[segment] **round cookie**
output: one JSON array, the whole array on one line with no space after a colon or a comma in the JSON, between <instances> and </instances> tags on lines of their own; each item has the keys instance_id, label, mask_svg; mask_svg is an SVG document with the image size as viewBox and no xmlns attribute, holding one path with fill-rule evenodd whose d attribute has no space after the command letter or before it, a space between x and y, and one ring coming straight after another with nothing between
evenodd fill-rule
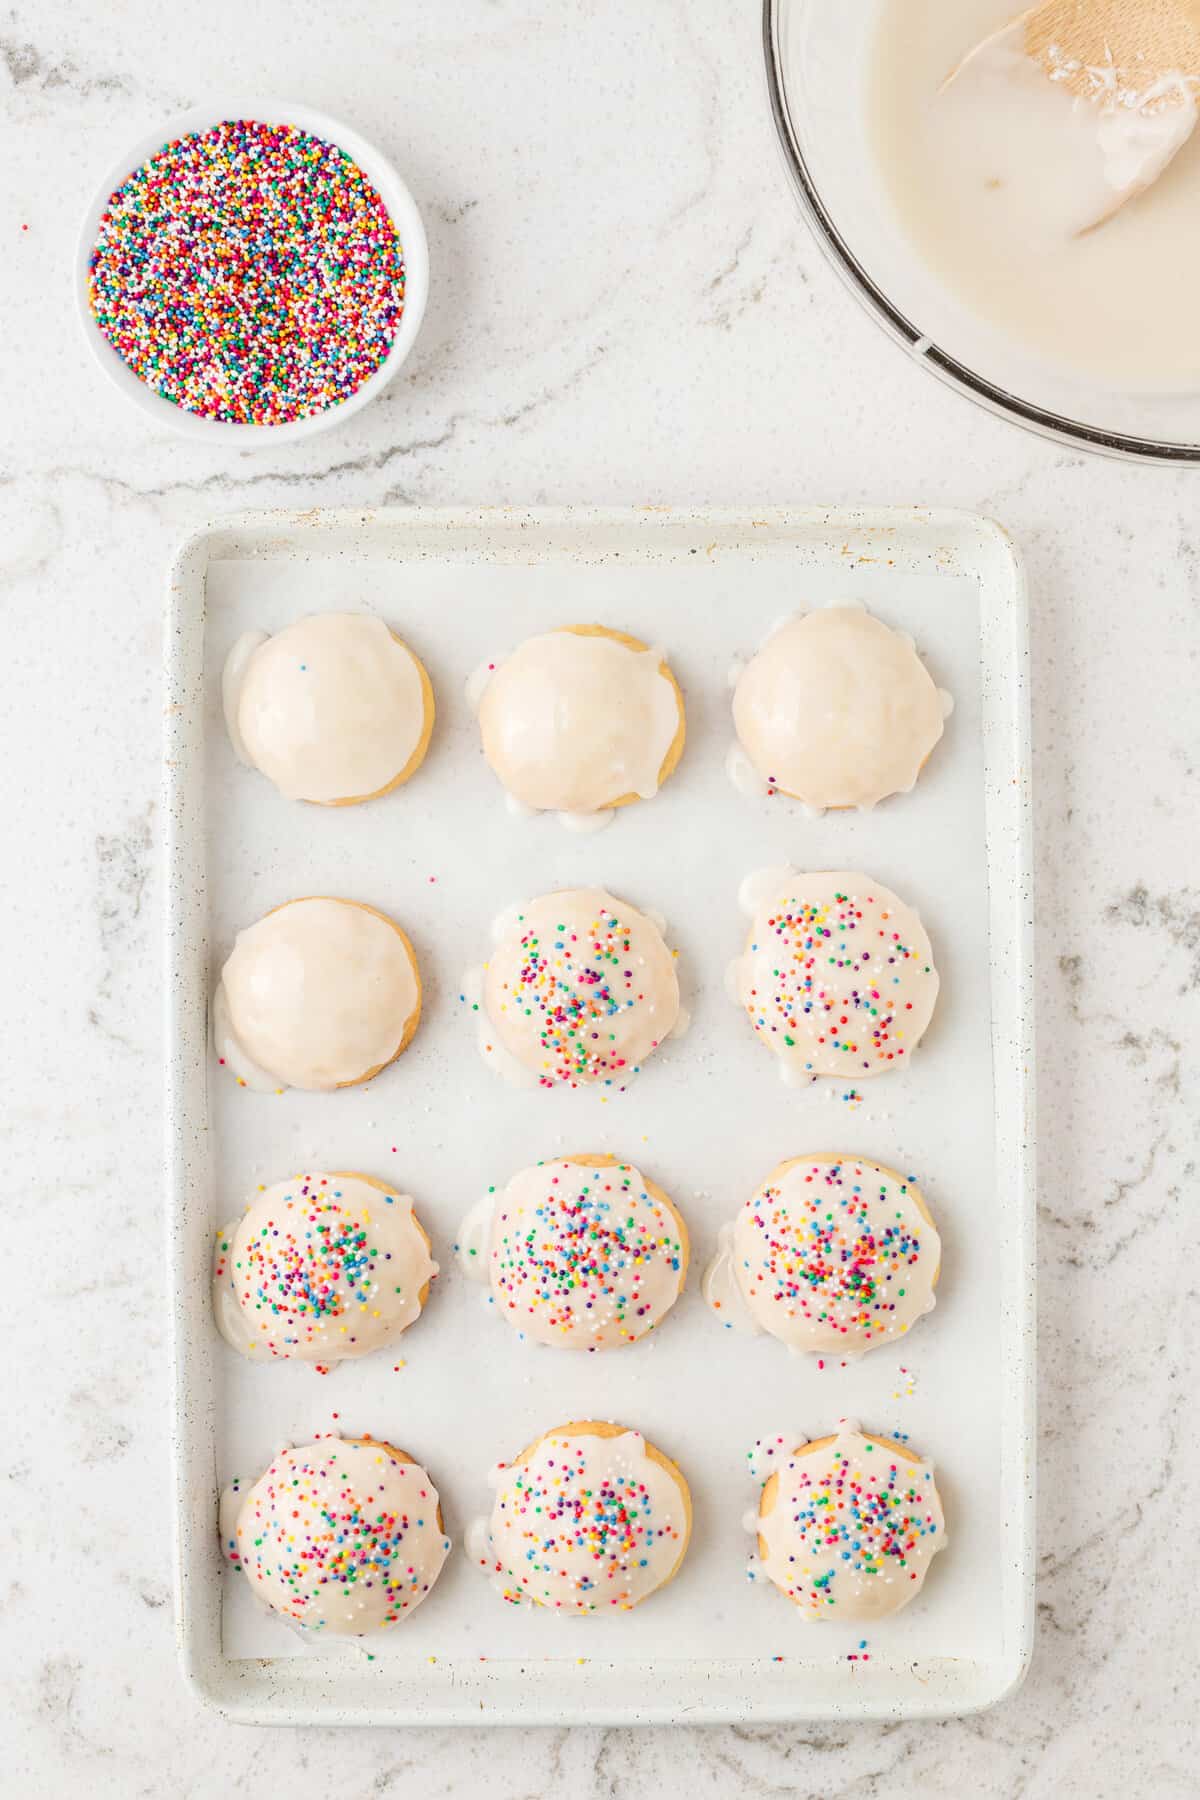
<instances>
[{"instance_id":1,"label":"round cookie","mask_svg":"<svg viewBox=\"0 0 1200 1800\"><path fill-rule=\"evenodd\" d=\"M355 901L319 896L287 902L238 934L233 952L224 965L214 1003L214 1033L218 1054L244 1085L265 1090L288 1086L322 1092L370 1080L407 1048L416 1031L421 1011L421 981L413 947L399 925L378 910Z\"/></svg>"},{"instance_id":2,"label":"round cookie","mask_svg":"<svg viewBox=\"0 0 1200 1800\"><path fill-rule=\"evenodd\" d=\"M421 1314L438 1268L430 1255L430 1240L408 1196L368 1175L309 1173L264 1188L250 1203L241 1219L218 1232L214 1262L214 1312L225 1341L250 1360L293 1359L326 1366L366 1355L398 1338Z\"/></svg>"},{"instance_id":3,"label":"round cookie","mask_svg":"<svg viewBox=\"0 0 1200 1800\"><path fill-rule=\"evenodd\" d=\"M813 809L869 808L892 794L910 791L943 732L947 699L939 692L908 636L893 630L859 606L843 605L814 611L791 619L774 632L737 678L732 712L738 740L763 786L798 799Z\"/></svg>"},{"instance_id":4,"label":"round cookie","mask_svg":"<svg viewBox=\"0 0 1200 1800\"><path fill-rule=\"evenodd\" d=\"M655 1327L677 1300L685 1282L689 1252L686 1225L668 1196L633 1167L605 1153L547 1160L516 1174L491 1206L482 1256L469 1244L463 1261L470 1274L488 1282L498 1310L518 1331L542 1344L592 1352L635 1343Z\"/></svg>"},{"instance_id":5,"label":"round cookie","mask_svg":"<svg viewBox=\"0 0 1200 1800\"><path fill-rule=\"evenodd\" d=\"M247 1576L256 1595L284 1618L307 1631L336 1636L364 1636L384 1630L416 1610L436 1582L449 1550L438 1493L427 1472L402 1451L377 1440L328 1438L281 1452L261 1477L248 1487L236 1480L221 1497L221 1538L224 1555Z\"/></svg>"},{"instance_id":6,"label":"round cookie","mask_svg":"<svg viewBox=\"0 0 1200 1800\"><path fill-rule=\"evenodd\" d=\"M567 1423L544 1434L510 1463L500 1465L489 1478L497 1493L489 1520L476 1523L467 1545L507 1599L577 1616L630 1610L674 1577L687 1549L692 1520L690 1489L680 1469L640 1434L617 1424L588 1421Z\"/></svg>"},{"instance_id":7,"label":"round cookie","mask_svg":"<svg viewBox=\"0 0 1200 1800\"><path fill-rule=\"evenodd\" d=\"M892 1439L863 1434L853 1422L844 1422L836 1435L798 1445L762 1486L757 1518L758 1555L762 1572L810 1619L866 1623L887 1616L909 1603L919 1592L933 1557L946 1543L943 1512L931 1465Z\"/></svg>"},{"instance_id":8,"label":"round cookie","mask_svg":"<svg viewBox=\"0 0 1200 1800\"><path fill-rule=\"evenodd\" d=\"M745 951L731 969L733 990L759 1038L778 1060L786 1079L800 1081L825 1075L858 1080L905 1066L929 1025L940 988L929 939L915 910L870 876L843 871L802 873L786 868L758 872L743 884L742 905L752 918Z\"/></svg>"},{"instance_id":9,"label":"round cookie","mask_svg":"<svg viewBox=\"0 0 1200 1800\"><path fill-rule=\"evenodd\" d=\"M769 1333L796 1351L852 1357L904 1335L935 1303L934 1291L940 1270L940 1240L922 1194L915 1183L872 1161L824 1153L782 1161L720 1235L720 1248L703 1281L704 1296L722 1321Z\"/></svg>"},{"instance_id":10,"label":"round cookie","mask_svg":"<svg viewBox=\"0 0 1200 1800\"><path fill-rule=\"evenodd\" d=\"M544 895L517 908L501 922L482 984L482 1000L488 1021L507 1056L541 1085L623 1084L683 1021L673 957L655 921L602 889L575 889Z\"/></svg>"},{"instance_id":11,"label":"round cookie","mask_svg":"<svg viewBox=\"0 0 1200 1800\"><path fill-rule=\"evenodd\" d=\"M424 760L435 721L434 695L427 672L413 652L382 620L365 614L329 613L302 618L272 636L256 631L239 638L226 662L222 685L227 728L238 759L264 773L286 797L329 806L351 805L379 797L408 781Z\"/></svg>"},{"instance_id":12,"label":"round cookie","mask_svg":"<svg viewBox=\"0 0 1200 1800\"><path fill-rule=\"evenodd\" d=\"M660 652L631 636L596 625L576 625L528 639L491 673L479 700L478 713L484 756L509 795L522 809L555 811L576 818L594 818L656 794L677 766L685 743L684 700L672 671Z\"/></svg>"}]
</instances>

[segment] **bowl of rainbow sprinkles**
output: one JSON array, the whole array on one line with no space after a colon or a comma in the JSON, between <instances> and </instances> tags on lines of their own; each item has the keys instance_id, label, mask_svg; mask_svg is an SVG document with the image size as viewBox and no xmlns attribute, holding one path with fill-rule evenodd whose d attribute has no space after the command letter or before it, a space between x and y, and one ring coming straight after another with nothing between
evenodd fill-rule
<instances>
[{"instance_id":1,"label":"bowl of rainbow sprinkles","mask_svg":"<svg viewBox=\"0 0 1200 1800\"><path fill-rule=\"evenodd\" d=\"M90 349L107 375L146 415L188 435L245 447L306 437L340 422L378 395L412 350L424 314L429 275L427 243L416 203L391 164L357 133L328 116L288 102L260 101L191 111L144 137L113 165L92 201L80 231L75 271L78 314Z\"/></svg>"}]
</instances>

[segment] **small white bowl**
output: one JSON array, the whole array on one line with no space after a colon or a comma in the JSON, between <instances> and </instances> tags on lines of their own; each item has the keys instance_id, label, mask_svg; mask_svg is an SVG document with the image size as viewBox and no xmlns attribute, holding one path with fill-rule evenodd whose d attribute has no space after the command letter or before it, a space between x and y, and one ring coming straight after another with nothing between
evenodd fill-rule
<instances>
[{"instance_id":1,"label":"small white bowl","mask_svg":"<svg viewBox=\"0 0 1200 1800\"><path fill-rule=\"evenodd\" d=\"M150 418L194 438L249 448L299 440L341 423L379 394L407 358L422 323L429 281L428 247L422 220L412 196L389 161L354 131L329 115L287 101L242 99L223 106L205 106L177 116L142 137L110 168L87 209L77 243L75 282L78 312L85 339L99 366L122 393ZM110 197L138 168L167 143L188 134L205 131L228 119L292 125L336 145L355 161L376 188L397 228L405 261L405 301L400 323L388 354L376 371L349 397L319 413L278 425L245 424L212 420L190 412L164 398L140 379L116 352L97 327L89 302L90 259Z\"/></svg>"}]
</instances>

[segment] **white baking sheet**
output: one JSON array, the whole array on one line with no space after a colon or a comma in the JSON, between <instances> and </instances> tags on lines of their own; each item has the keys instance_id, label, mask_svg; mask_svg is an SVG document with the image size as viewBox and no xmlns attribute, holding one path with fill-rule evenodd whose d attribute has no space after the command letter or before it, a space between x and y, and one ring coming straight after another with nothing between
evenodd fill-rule
<instances>
[{"instance_id":1,"label":"white baking sheet","mask_svg":"<svg viewBox=\"0 0 1200 1800\"><path fill-rule=\"evenodd\" d=\"M1021 1674L1030 1644L1032 1276L1029 994L1028 753L1023 584L1006 538L983 520L943 513L598 514L267 514L214 527L184 547L174 581L168 736L172 1221L177 1338L181 1625L186 1666L203 1693L240 1718L333 1721L774 1718L959 1711L996 1700ZM864 1154L916 1175L935 1213L945 1249L937 1310L903 1344L829 1367L721 1329L698 1294L718 1228L780 1159L817 1149ZM258 1474L281 1443L330 1430L388 1437L429 1466L456 1548L428 1602L366 1658L352 1646L303 1643L220 1567L214 1533L217 1484ZM909 1071L860 1084L788 1089L724 992L723 970L745 935L736 888L749 869L783 862L870 872L920 909L943 977L935 1022ZM956 709L917 790L868 814L809 819L787 800L747 801L727 780L729 664L790 610L850 596L910 633ZM248 1365L218 1341L208 1313L210 1233L261 1183L310 1167L365 1169L413 1192L443 1270L424 1316L394 1349L320 1377L305 1365ZM486 1188L540 1157L604 1149L636 1163L674 1197L692 1229L693 1262L685 1297L648 1343L590 1359L521 1343L458 1270L452 1249L462 1216ZM486 955L490 919L511 901L562 886L596 884L666 916L693 1029L656 1055L625 1094L513 1090L483 1066L460 990L463 971ZM538 629L596 619L665 645L688 700L688 747L679 772L654 802L629 808L603 833L573 836L553 817L513 820L481 756L463 685L470 671ZM487 1505L486 1470L548 1427L574 1417L614 1418L642 1430L681 1464L693 1487L695 1536L677 1581L632 1614L575 1622L504 1604L462 1552L463 1527ZM237 1088L205 1046L203 1006L236 930L283 900L318 891L366 900L401 920L419 952L427 1006L413 1049L366 1089L268 1097ZM334 811L290 804L233 758L220 719L223 656L239 633L333 606L378 611L411 642L432 674L439 716L427 763L408 787L376 804ZM950 1540L917 1602L872 1629L807 1624L772 1587L747 1581L745 1451L765 1432L819 1436L844 1416L909 1439L936 1463Z\"/></svg>"}]
</instances>

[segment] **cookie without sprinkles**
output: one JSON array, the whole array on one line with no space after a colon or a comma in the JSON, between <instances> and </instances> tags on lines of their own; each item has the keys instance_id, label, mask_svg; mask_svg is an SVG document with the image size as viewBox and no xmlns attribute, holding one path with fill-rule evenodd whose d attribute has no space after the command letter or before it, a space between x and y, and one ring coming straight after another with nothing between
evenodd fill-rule
<instances>
[{"instance_id":1,"label":"cookie without sprinkles","mask_svg":"<svg viewBox=\"0 0 1200 1800\"><path fill-rule=\"evenodd\" d=\"M203 419L246 425L280 425L319 414L349 398L382 365L392 346L404 310L405 268L399 233L381 197L358 165L341 148L292 125L233 120L169 142L131 175L107 202L90 262L89 301L98 329L128 367L162 398Z\"/></svg>"}]
</instances>

